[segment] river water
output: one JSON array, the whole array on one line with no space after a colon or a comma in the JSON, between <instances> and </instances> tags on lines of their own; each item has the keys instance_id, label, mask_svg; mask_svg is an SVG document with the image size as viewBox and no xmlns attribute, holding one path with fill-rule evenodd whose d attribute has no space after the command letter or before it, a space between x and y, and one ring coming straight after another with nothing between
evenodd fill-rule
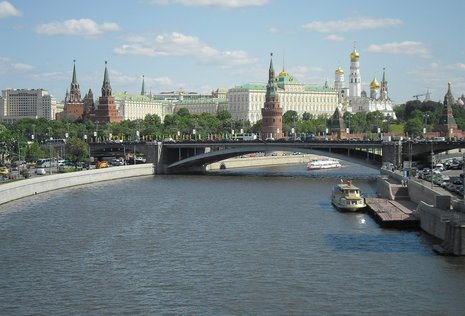
<instances>
[{"instance_id":1,"label":"river water","mask_svg":"<svg viewBox=\"0 0 465 316\"><path fill-rule=\"evenodd\" d=\"M444 257L435 255L431 249L435 240L420 232L381 229L366 213L340 213L332 207L329 199L331 187L342 179L352 178L366 195L375 195L375 184L371 179L377 171L346 163L341 169L311 172L301 165L217 171L205 176L160 176L125 179L60 190L19 200L0 206L0 315L465 315L465 259L460 257Z\"/></svg>"}]
</instances>

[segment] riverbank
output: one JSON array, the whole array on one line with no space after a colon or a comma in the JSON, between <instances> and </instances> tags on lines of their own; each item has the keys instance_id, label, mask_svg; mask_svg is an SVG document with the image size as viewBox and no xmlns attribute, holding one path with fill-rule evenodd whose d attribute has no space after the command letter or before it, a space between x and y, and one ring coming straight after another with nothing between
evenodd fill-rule
<instances>
[{"instance_id":1,"label":"riverbank","mask_svg":"<svg viewBox=\"0 0 465 316\"><path fill-rule=\"evenodd\" d=\"M0 205L14 200L29 196L59 189L82 185L97 182L106 181L124 178L144 176L154 175L154 166L151 164L141 164L89 170L60 174L46 175L25 180L21 180L3 184L0 187Z\"/></svg>"},{"instance_id":2,"label":"riverbank","mask_svg":"<svg viewBox=\"0 0 465 316\"><path fill-rule=\"evenodd\" d=\"M425 232L432 236L441 240L441 244L435 245L434 250L443 254L459 255L461 256L465 255L465 211L463 199L458 199L442 188L434 185L431 188L430 183L412 178L408 181L406 187L401 184L404 178L400 172L394 172L385 169L381 169L381 175L378 179L378 193L383 197L389 200L395 200L399 198L406 198L417 205L413 213L420 219L420 228ZM400 191L407 191L407 196L397 196Z\"/></svg>"}]
</instances>

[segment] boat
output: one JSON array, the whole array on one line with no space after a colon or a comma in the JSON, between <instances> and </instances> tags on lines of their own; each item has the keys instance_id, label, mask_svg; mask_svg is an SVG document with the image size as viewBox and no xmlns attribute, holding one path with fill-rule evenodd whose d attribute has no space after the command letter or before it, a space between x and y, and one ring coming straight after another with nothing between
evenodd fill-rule
<instances>
[{"instance_id":1,"label":"boat","mask_svg":"<svg viewBox=\"0 0 465 316\"><path fill-rule=\"evenodd\" d=\"M307 163L307 170L318 170L323 169L340 168L341 166L340 162L338 160L334 159L315 159Z\"/></svg>"},{"instance_id":2,"label":"boat","mask_svg":"<svg viewBox=\"0 0 465 316\"><path fill-rule=\"evenodd\" d=\"M338 209L342 211L355 211L360 210L365 208L366 206L365 200L359 188L353 185L351 181L347 181L346 183L342 183L337 185L333 187L331 198L332 204Z\"/></svg>"}]
</instances>

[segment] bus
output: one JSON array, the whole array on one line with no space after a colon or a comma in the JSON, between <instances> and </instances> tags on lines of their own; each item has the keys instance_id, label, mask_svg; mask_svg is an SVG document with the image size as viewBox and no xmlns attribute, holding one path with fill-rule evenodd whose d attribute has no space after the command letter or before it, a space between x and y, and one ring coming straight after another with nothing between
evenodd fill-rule
<instances>
[{"instance_id":1,"label":"bus","mask_svg":"<svg viewBox=\"0 0 465 316\"><path fill-rule=\"evenodd\" d=\"M252 141L257 139L257 135L253 133L242 133L240 134L234 135L233 138L234 140L243 141Z\"/></svg>"},{"instance_id":2,"label":"bus","mask_svg":"<svg viewBox=\"0 0 465 316\"><path fill-rule=\"evenodd\" d=\"M36 161L36 168L37 168L55 167L59 165L58 164L56 160L57 159L43 158L45 159L40 159Z\"/></svg>"},{"instance_id":3,"label":"bus","mask_svg":"<svg viewBox=\"0 0 465 316\"><path fill-rule=\"evenodd\" d=\"M44 143L48 145L53 145L51 146L58 145L62 145L66 144L66 139L45 139Z\"/></svg>"}]
</instances>

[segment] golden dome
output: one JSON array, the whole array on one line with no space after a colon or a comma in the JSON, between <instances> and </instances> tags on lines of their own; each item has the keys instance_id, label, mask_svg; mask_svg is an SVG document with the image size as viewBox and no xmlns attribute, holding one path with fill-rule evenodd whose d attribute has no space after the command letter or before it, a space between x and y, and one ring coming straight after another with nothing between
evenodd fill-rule
<instances>
[{"instance_id":1,"label":"golden dome","mask_svg":"<svg viewBox=\"0 0 465 316\"><path fill-rule=\"evenodd\" d=\"M337 68L335 72L337 75L341 75L344 74L344 70L340 67L338 69Z\"/></svg>"},{"instance_id":2,"label":"golden dome","mask_svg":"<svg viewBox=\"0 0 465 316\"><path fill-rule=\"evenodd\" d=\"M370 89L378 89L380 88L380 84L379 83L376 79L375 77L372 82L370 84Z\"/></svg>"},{"instance_id":3,"label":"golden dome","mask_svg":"<svg viewBox=\"0 0 465 316\"><path fill-rule=\"evenodd\" d=\"M284 70L279 73L279 77L288 77L289 75L287 71Z\"/></svg>"},{"instance_id":4,"label":"golden dome","mask_svg":"<svg viewBox=\"0 0 465 316\"><path fill-rule=\"evenodd\" d=\"M355 48L354 48L353 52L351 54L351 60L353 61L357 61L359 58L360 57L359 54Z\"/></svg>"}]
</instances>

